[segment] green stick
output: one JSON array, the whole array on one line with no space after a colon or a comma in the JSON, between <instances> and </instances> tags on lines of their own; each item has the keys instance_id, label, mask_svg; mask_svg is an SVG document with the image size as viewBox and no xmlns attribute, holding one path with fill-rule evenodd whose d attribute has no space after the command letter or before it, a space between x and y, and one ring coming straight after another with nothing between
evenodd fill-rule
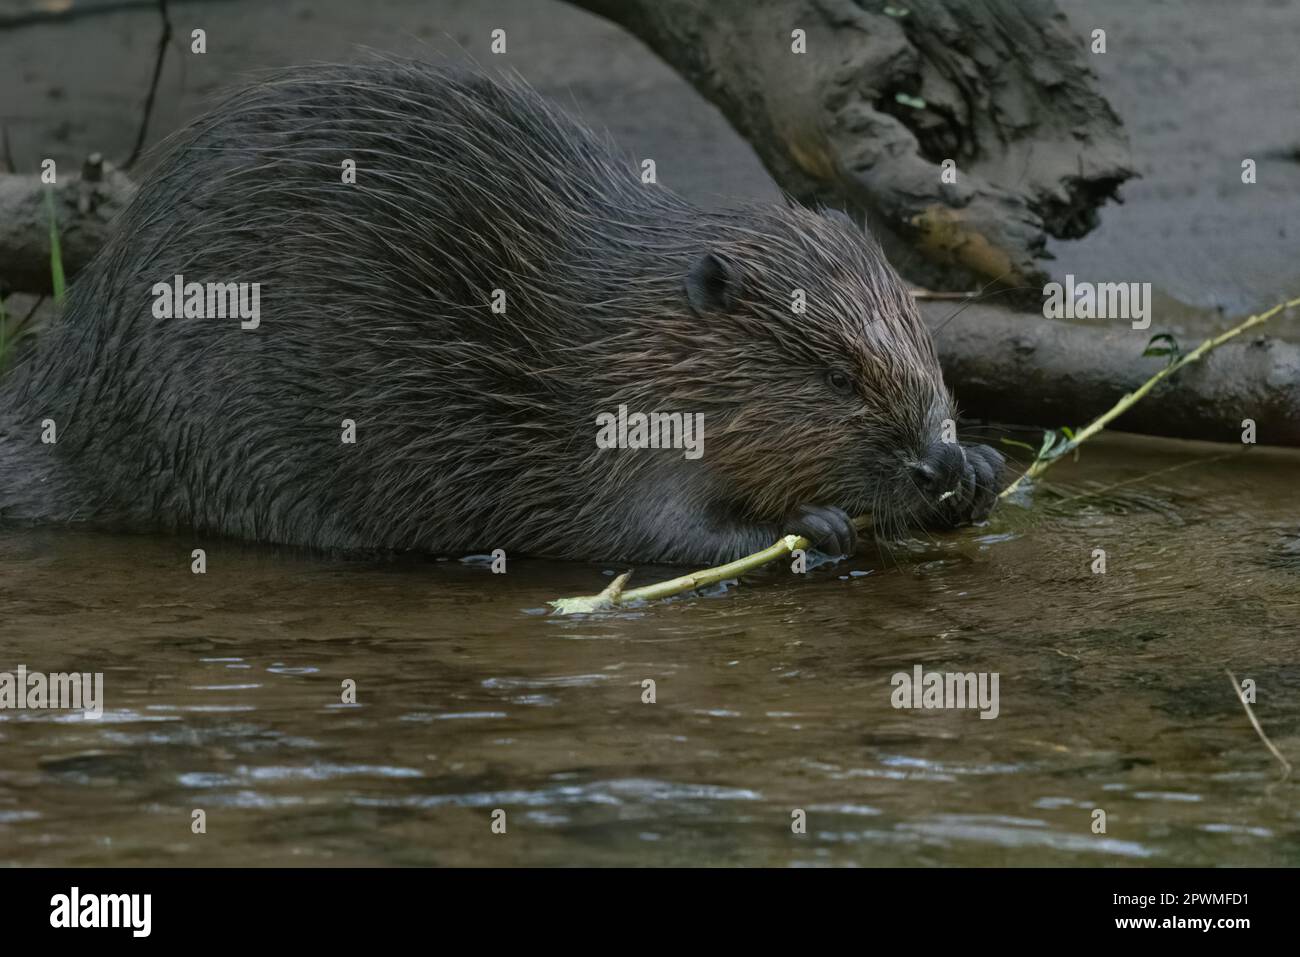
<instances>
[{"instance_id":1,"label":"green stick","mask_svg":"<svg viewBox=\"0 0 1300 957\"><path fill-rule=\"evenodd\" d=\"M1004 498L1011 494L1026 480L1031 480L1039 476L1057 460L1080 446L1085 441L1104 430L1106 426L1133 406L1161 382L1186 366L1198 361L1215 348L1255 326L1262 324L1284 310L1300 304L1299 296L1248 318L1233 328L1204 342L1193 351L1182 356L1158 372L1132 393L1127 394L1114 406L1064 442L1039 455L1026 471L999 495Z\"/></svg>"},{"instance_id":2,"label":"green stick","mask_svg":"<svg viewBox=\"0 0 1300 957\"><path fill-rule=\"evenodd\" d=\"M65 279L62 261L54 199L53 188L48 188L45 193L47 210L49 215L49 230L51 257L52 288L56 304L61 305L64 299L65 285Z\"/></svg>"},{"instance_id":3,"label":"green stick","mask_svg":"<svg viewBox=\"0 0 1300 957\"><path fill-rule=\"evenodd\" d=\"M586 613L606 609L630 602L664 598L738 576L799 549L808 549L811 543L799 536L787 535L767 548L733 562L628 591L622 589L632 572L621 573L604 591L596 595L557 599L548 603L560 614ZM1056 461L1105 429L1107 425L1137 403L1157 385L1184 367L1198 361L1215 348L1255 326L1262 324L1286 309L1300 304L1299 296L1248 318L1235 327L1204 342L1198 347L1167 366L1067 440L1055 445L1046 444L1028 469L999 495L1003 499L1016 490L1025 480L1037 478ZM854 520L859 528L870 527L870 518L860 517Z\"/></svg>"}]
</instances>

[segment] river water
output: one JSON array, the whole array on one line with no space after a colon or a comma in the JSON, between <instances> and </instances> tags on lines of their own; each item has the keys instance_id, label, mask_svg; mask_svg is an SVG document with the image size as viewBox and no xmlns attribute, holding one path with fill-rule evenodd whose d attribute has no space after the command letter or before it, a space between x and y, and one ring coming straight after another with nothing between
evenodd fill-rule
<instances>
[{"instance_id":1,"label":"river water","mask_svg":"<svg viewBox=\"0 0 1300 957\"><path fill-rule=\"evenodd\" d=\"M1300 525L1295 496L1300 454L1110 436L1084 448L1081 460L1057 466L1026 507L1004 505L989 524L794 575L782 564L709 594L574 619L544 613L547 599L600 590L612 567L509 559L505 575L475 561L415 559L361 562L209 541L207 574L192 574L189 537L127 537L59 529L0 529L0 670L103 672L105 704L99 721L60 711L0 711L0 862L25 864L784 865L1300 865L1298 787L1254 732L1224 670L1256 683L1255 715L1280 752L1300 762ZM999 674L998 712L895 709L892 675L925 671ZM1093 573L1095 548L1105 550L1106 572ZM205 812L206 833L192 833L194 811ZM356 682L356 704L342 702L346 680ZM641 568L637 584L673 570ZM791 828L802 810L807 833Z\"/></svg>"}]
</instances>

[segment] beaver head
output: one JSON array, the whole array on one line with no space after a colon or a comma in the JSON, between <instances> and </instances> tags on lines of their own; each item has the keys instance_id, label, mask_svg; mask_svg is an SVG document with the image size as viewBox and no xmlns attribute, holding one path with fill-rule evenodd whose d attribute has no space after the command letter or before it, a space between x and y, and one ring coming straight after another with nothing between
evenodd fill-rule
<instances>
[{"instance_id":1,"label":"beaver head","mask_svg":"<svg viewBox=\"0 0 1300 957\"><path fill-rule=\"evenodd\" d=\"M955 402L945 385L931 338L908 291L875 242L842 213L822 214L791 206L754 212L720 222L713 241L688 272L683 293L698 322L706 324L712 392L730 392L731 402L708 422L709 460L747 510L756 515L785 515L806 502L835 507L851 515L872 514L878 537L894 537L906 527L921 524L953 524L987 515L999 480L1002 457L987 447L965 448L955 440Z\"/></svg>"}]
</instances>

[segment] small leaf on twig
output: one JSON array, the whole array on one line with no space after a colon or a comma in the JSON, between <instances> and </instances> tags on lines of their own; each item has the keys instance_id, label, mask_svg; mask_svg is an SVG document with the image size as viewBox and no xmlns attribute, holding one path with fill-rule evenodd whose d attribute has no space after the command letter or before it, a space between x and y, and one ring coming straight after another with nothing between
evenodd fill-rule
<instances>
[{"instance_id":1,"label":"small leaf on twig","mask_svg":"<svg viewBox=\"0 0 1300 957\"><path fill-rule=\"evenodd\" d=\"M1154 356L1152 357L1167 356L1170 365L1182 356L1182 352L1175 338L1170 333L1161 333L1152 336L1142 354L1143 357ZM1163 345L1157 345L1161 342L1167 343Z\"/></svg>"}]
</instances>

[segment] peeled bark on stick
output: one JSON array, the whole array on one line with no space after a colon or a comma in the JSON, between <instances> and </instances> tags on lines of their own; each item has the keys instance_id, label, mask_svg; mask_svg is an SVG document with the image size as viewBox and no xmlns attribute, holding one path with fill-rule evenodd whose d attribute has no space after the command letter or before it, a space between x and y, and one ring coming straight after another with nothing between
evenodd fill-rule
<instances>
[{"instance_id":1,"label":"peeled bark on stick","mask_svg":"<svg viewBox=\"0 0 1300 957\"><path fill-rule=\"evenodd\" d=\"M1078 238L1096 225L1097 209L1132 172L1120 122L1096 88L1087 41L1075 35L1052 0L622 0L570 0L630 30L713 102L752 146L778 184L802 203L832 205L865 215L900 272L927 288L964 289L999 278L1009 285L1041 285L1046 281L1037 262L1047 237ZM943 183L940 173L944 159L956 161L956 183ZM792 52L794 30L806 35L806 53Z\"/></svg>"}]
</instances>

